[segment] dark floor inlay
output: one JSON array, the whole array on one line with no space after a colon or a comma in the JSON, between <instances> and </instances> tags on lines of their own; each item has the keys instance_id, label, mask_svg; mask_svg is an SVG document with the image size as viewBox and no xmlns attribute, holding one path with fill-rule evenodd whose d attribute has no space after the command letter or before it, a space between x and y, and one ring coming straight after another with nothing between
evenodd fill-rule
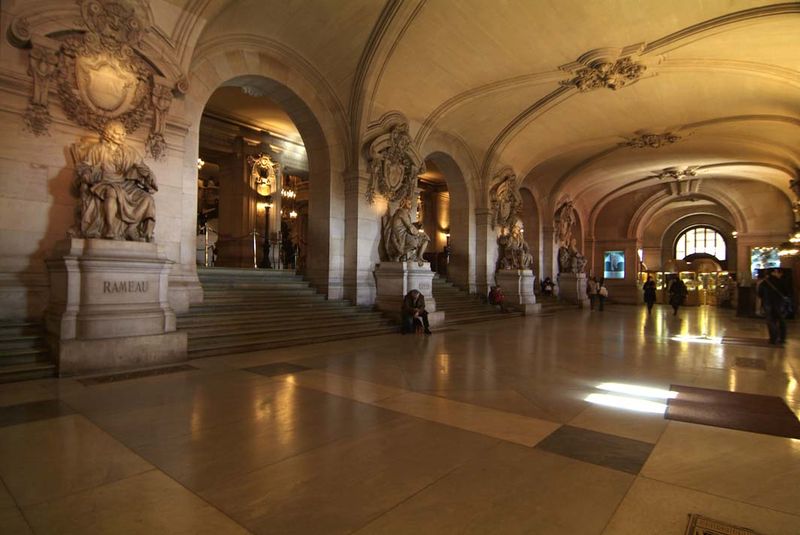
<instances>
[{"instance_id":1,"label":"dark floor inlay","mask_svg":"<svg viewBox=\"0 0 800 535\"><path fill-rule=\"evenodd\" d=\"M311 368L296 364L285 362L277 362L259 366L246 368L243 370L270 377L300 372L312 369Z\"/></svg>"},{"instance_id":2,"label":"dark floor inlay","mask_svg":"<svg viewBox=\"0 0 800 535\"><path fill-rule=\"evenodd\" d=\"M695 514L689 514L689 523L685 535L760 535L756 532L747 528L734 526L721 521L715 520Z\"/></svg>"},{"instance_id":3,"label":"dark floor inlay","mask_svg":"<svg viewBox=\"0 0 800 535\"><path fill-rule=\"evenodd\" d=\"M76 413L72 409L57 399L51 399L10 406L0 407L0 428L18 424L26 423L41 420L54 418Z\"/></svg>"},{"instance_id":4,"label":"dark floor inlay","mask_svg":"<svg viewBox=\"0 0 800 535\"><path fill-rule=\"evenodd\" d=\"M676 397L669 400L665 418L673 420L791 438L800 439L800 422L783 400L778 397L734 392L677 385L671 385L671 390L679 393Z\"/></svg>"},{"instance_id":5,"label":"dark floor inlay","mask_svg":"<svg viewBox=\"0 0 800 535\"><path fill-rule=\"evenodd\" d=\"M637 475L653 449L653 445L648 443L571 426L563 426L537 444L536 448L578 460L613 469Z\"/></svg>"},{"instance_id":6,"label":"dark floor inlay","mask_svg":"<svg viewBox=\"0 0 800 535\"><path fill-rule=\"evenodd\" d=\"M729 345L744 345L748 346L769 347L776 347L768 343L768 340L762 337L735 337L727 336L722 338L722 344Z\"/></svg>"},{"instance_id":7,"label":"dark floor inlay","mask_svg":"<svg viewBox=\"0 0 800 535\"><path fill-rule=\"evenodd\" d=\"M766 362L763 360L755 358L741 357L737 357L735 360L735 368L747 368L761 370L766 370Z\"/></svg>"},{"instance_id":8,"label":"dark floor inlay","mask_svg":"<svg viewBox=\"0 0 800 535\"><path fill-rule=\"evenodd\" d=\"M91 377L78 380L86 386L109 383L128 380L174 373L185 371L191 371L199 369L193 366L184 364L159 368L127 372L101 376Z\"/></svg>"}]
</instances>

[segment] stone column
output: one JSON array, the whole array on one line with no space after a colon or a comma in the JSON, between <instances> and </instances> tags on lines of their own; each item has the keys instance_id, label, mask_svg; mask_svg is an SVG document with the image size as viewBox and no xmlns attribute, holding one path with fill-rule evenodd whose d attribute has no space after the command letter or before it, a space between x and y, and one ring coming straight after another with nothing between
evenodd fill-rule
<instances>
[{"instance_id":1,"label":"stone column","mask_svg":"<svg viewBox=\"0 0 800 535\"><path fill-rule=\"evenodd\" d=\"M366 193L369 182L369 175L356 173L347 176L345 182L345 200L344 204L345 230L344 285L343 289L344 297L359 305L371 305L375 302L376 292L373 270L379 259L377 248L380 241L381 217L386 212L386 204L378 200L371 206L366 199Z\"/></svg>"},{"instance_id":2,"label":"stone column","mask_svg":"<svg viewBox=\"0 0 800 535\"><path fill-rule=\"evenodd\" d=\"M496 233L491 227L491 210L483 208L478 208L475 210L476 220L476 281L477 291L479 295L487 296L489 288L493 284L496 253Z\"/></svg>"},{"instance_id":3,"label":"stone column","mask_svg":"<svg viewBox=\"0 0 800 535\"><path fill-rule=\"evenodd\" d=\"M556 260L554 252L555 248L555 234L554 227L550 226L543 226L542 229L541 243L542 251L542 262L540 272L540 278L549 277L553 280L555 280L557 272Z\"/></svg>"}]
</instances>

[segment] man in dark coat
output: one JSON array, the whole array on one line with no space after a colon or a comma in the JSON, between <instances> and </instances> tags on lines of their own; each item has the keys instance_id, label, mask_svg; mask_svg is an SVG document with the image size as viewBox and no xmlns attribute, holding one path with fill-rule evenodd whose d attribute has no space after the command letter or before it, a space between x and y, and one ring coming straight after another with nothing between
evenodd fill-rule
<instances>
[{"instance_id":1,"label":"man in dark coat","mask_svg":"<svg viewBox=\"0 0 800 535\"><path fill-rule=\"evenodd\" d=\"M644 300L647 306L648 315L650 314L654 304L656 300L656 284L652 277L648 276L646 281L643 287L643 294Z\"/></svg>"},{"instance_id":2,"label":"man in dark coat","mask_svg":"<svg viewBox=\"0 0 800 535\"><path fill-rule=\"evenodd\" d=\"M402 324L401 331L403 334L414 331L414 324L418 317L421 319L424 329L425 334L430 335L431 333L428 320L428 314L425 308L425 300L423 295L418 290L413 289L404 297L402 307Z\"/></svg>"},{"instance_id":3,"label":"man in dark coat","mask_svg":"<svg viewBox=\"0 0 800 535\"><path fill-rule=\"evenodd\" d=\"M766 319L769 335L769 344L781 344L785 343L786 335L786 325L785 318L791 306L791 302L782 280L783 272L779 269L775 269L770 272L769 276L762 281L758 289L758 293L761 300Z\"/></svg>"}]
</instances>

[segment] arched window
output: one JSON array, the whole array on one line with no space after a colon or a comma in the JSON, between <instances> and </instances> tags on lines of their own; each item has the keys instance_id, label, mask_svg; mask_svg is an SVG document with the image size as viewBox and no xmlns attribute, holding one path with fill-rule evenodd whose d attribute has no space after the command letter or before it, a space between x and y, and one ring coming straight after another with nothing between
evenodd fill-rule
<instances>
[{"instance_id":1,"label":"arched window","mask_svg":"<svg viewBox=\"0 0 800 535\"><path fill-rule=\"evenodd\" d=\"M680 234L676 242L675 249L675 259L683 259L693 254L704 253L716 257L717 261L726 261L726 244L724 239L715 229L707 227L695 227L687 230Z\"/></svg>"}]
</instances>

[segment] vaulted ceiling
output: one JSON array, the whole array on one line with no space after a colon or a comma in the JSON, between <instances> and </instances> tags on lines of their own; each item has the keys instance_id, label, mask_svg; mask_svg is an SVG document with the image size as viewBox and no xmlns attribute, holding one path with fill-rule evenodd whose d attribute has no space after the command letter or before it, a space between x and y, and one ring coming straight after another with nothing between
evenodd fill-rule
<instances>
[{"instance_id":1,"label":"vaulted ceiling","mask_svg":"<svg viewBox=\"0 0 800 535\"><path fill-rule=\"evenodd\" d=\"M407 115L420 145L434 132L443 132L463 145L475 163L476 191L484 188L489 175L509 164L548 210L560 198L568 194L585 215L636 189L669 190L670 177L656 178L663 170L693 168L694 189L713 199L716 191L729 191L732 201L743 206L754 199L737 192L744 181L775 191L786 219L791 195L788 184L800 165L800 4L747 0L641 0L386 0L319 0L152 0L153 10L169 11L182 6L185 20L185 62L210 42L256 37L293 50L324 78L347 115L354 145L367 123L394 109ZM622 87L582 89L568 83L589 66L612 65L625 57L640 68ZM647 134L672 135L635 146Z\"/></svg>"}]
</instances>

